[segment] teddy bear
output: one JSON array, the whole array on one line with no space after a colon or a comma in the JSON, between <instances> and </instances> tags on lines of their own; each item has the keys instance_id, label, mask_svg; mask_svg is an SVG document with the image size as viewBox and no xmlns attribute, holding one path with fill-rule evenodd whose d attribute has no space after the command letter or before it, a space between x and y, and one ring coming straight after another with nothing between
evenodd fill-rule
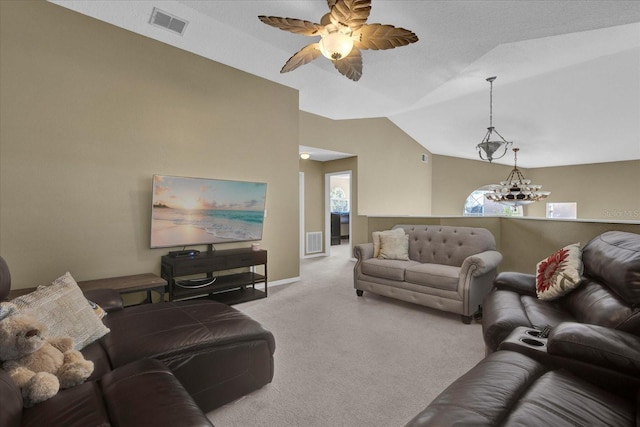
<instances>
[{"instance_id":1,"label":"teddy bear","mask_svg":"<svg viewBox=\"0 0 640 427\"><path fill-rule=\"evenodd\" d=\"M36 320L25 312L21 312L15 304L8 302L0 302L0 361L4 370L8 372L11 377L21 390L25 407L29 407L53 397L61 389L69 388L82 383L90 376L94 368L93 362L86 360L80 352L73 349L73 339L69 337L46 338L46 326Z\"/></svg>"}]
</instances>

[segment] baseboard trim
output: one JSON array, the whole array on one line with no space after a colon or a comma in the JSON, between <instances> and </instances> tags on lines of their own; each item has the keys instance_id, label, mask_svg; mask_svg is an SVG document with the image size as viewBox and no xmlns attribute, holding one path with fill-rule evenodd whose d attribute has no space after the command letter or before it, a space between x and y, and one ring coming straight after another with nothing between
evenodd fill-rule
<instances>
[{"instance_id":1,"label":"baseboard trim","mask_svg":"<svg viewBox=\"0 0 640 427\"><path fill-rule=\"evenodd\" d=\"M300 281L302 279L298 276L296 277L288 278L275 281L270 281L268 282L268 286L270 287L288 284Z\"/></svg>"},{"instance_id":2,"label":"baseboard trim","mask_svg":"<svg viewBox=\"0 0 640 427\"><path fill-rule=\"evenodd\" d=\"M301 258L303 259L307 259L321 257L325 257L329 255L325 252L321 252L321 253L305 255Z\"/></svg>"}]
</instances>

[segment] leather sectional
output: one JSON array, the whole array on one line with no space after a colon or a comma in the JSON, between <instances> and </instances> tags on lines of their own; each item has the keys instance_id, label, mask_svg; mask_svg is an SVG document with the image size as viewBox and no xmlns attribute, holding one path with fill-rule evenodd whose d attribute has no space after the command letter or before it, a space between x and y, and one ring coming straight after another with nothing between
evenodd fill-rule
<instances>
[{"instance_id":1,"label":"leather sectional","mask_svg":"<svg viewBox=\"0 0 640 427\"><path fill-rule=\"evenodd\" d=\"M129 426L198 426L211 425L205 413L261 387L270 382L273 377L275 343L273 335L254 320L229 306L209 300L197 300L148 304L124 308L120 295L112 290L104 289L85 294L108 312L104 322L111 332L81 350L85 358L94 362L94 372L86 382L70 389L61 390L52 398L33 407L24 409L19 389L6 373L0 369L0 426L91 426L106 425ZM0 301L7 298L12 283L6 262L0 257Z\"/></svg>"}]
</instances>

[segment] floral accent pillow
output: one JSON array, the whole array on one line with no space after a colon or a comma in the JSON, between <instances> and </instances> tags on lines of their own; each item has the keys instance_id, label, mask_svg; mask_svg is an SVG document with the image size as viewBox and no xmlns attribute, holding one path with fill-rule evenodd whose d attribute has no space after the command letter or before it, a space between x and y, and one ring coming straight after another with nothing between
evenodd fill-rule
<instances>
[{"instance_id":1,"label":"floral accent pillow","mask_svg":"<svg viewBox=\"0 0 640 427\"><path fill-rule=\"evenodd\" d=\"M580 243L575 243L564 247L545 259L539 262L536 267L536 292L539 299L544 300L553 300L569 293L580 284L583 271L583 265L581 257L582 253Z\"/></svg>"}]
</instances>

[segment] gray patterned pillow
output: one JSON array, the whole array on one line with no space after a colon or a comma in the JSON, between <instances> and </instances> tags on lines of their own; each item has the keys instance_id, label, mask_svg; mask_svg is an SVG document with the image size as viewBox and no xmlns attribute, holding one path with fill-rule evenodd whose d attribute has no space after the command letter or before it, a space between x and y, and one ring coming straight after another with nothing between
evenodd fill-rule
<instances>
[{"instance_id":1,"label":"gray patterned pillow","mask_svg":"<svg viewBox=\"0 0 640 427\"><path fill-rule=\"evenodd\" d=\"M409 236L403 233L399 234L393 233L395 234L380 234L380 250L378 258L384 259L403 260L409 260L408 253L408 242Z\"/></svg>"},{"instance_id":2,"label":"gray patterned pillow","mask_svg":"<svg viewBox=\"0 0 640 427\"><path fill-rule=\"evenodd\" d=\"M396 229L372 232L372 239L374 248L373 257L378 258L380 250L380 236L383 234L396 234L403 235L405 234L404 229L400 228Z\"/></svg>"},{"instance_id":3,"label":"gray patterned pillow","mask_svg":"<svg viewBox=\"0 0 640 427\"><path fill-rule=\"evenodd\" d=\"M16 298L11 301L21 309L27 312L49 328L48 336L52 338L68 336L74 339L74 349L79 350L108 333L110 331L95 314L93 309L83 294L73 277L68 272L48 285L41 285L33 292Z\"/></svg>"}]
</instances>

